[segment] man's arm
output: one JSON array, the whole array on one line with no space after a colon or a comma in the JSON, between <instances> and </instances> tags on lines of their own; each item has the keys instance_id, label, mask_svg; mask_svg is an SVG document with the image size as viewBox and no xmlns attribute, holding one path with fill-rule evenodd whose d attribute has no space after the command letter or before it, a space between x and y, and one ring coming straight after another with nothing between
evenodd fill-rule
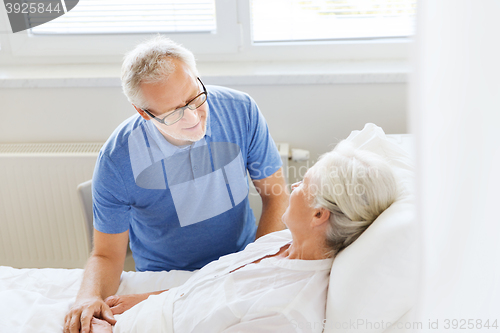
<instances>
[{"instance_id":1,"label":"man's arm","mask_svg":"<svg viewBox=\"0 0 500 333\"><path fill-rule=\"evenodd\" d=\"M284 229L284 225L282 222L281 218L288 206L289 193L283 174L281 167L280 169L270 176L266 178L258 180L252 180L255 186L257 191L260 195L263 203L262 210L262 214L259 223L256 235L256 239L266 234Z\"/></svg>"},{"instance_id":2,"label":"man's arm","mask_svg":"<svg viewBox=\"0 0 500 333\"><path fill-rule=\"evenodd\" d=\"M69 332L74 333L81 332L90 333L90 323L93 316L102 318L114 325L115 321L109 306L102 300L111 295L115 294L119 286L121 273L123 268L127 250L128 236L128 231L118 234L108 234L102 233L94 229L94 250L88 261L84 272L83 281L74 304L65 318L64 333Z\"/></svg>"}]
</instances>

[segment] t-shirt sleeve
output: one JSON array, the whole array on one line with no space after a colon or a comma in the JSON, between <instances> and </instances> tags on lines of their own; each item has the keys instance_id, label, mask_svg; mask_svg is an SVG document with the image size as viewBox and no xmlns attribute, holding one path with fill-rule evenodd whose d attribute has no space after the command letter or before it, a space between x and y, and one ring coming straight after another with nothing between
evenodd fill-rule
<instances>
[{"instance_id":1,"label":"t-shirt sleeve","mask_svg":"<svg viewBox=\"0 0 500 333\"><path fill-rule=\"evenodd\" d=\"M266 178L272 175L283 165L278 151L276 145L269 132L268 126L264 117L260 111L256 103L250 98L250 104L248 128L248 137L247 139L249 143L247 159L247 168L252 179L261 179Z\"/></svg>"},{"instance_id":2,"label":"t-shirt sleeve","mask_svg":"<svg viewBox=\"0 0 500 333\"><path fill-rule=\"evenodd\" d=\"M105 233L113 234L125 232L129 229L130 209L127 192L123 179L119 172L119 167L118 169L107 154L100 152L94 172L92 184L93 209L94 223L94 228L99 231Z\"/></svg>"}]
</instances>

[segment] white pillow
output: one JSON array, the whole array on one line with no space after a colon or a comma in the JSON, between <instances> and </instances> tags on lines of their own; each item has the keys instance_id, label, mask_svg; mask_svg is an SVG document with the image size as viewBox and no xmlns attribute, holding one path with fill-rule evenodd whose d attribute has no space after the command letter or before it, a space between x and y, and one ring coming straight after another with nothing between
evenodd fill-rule
<instances>
[{"instance_id":1,"label":"white pillow","mask_svg":"<svg viewBox=\"0 0 500 333\"><path fill-rule=\"evenodd\" d=\"M347 139L359 148L373 152L385 157L392 167L398 182L398 199L378 217L368 229L352 244L338 255L332 266L327 302L325 332L382 332L408 312L415 303L418 278L418 267L417 263L415 203L413 185L414 176L413 161L409 154L387 137L381 128L373 124L366 124L362 131L353 131Z\"/></svg>"}]
</instances>

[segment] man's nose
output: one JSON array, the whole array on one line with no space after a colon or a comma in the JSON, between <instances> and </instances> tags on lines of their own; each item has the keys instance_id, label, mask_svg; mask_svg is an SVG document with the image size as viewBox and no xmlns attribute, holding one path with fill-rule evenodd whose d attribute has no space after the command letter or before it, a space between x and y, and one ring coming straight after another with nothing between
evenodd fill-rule
<instances>
[{"instance_id":1,"label":"man's nose","mask_svg":"<svg viewBox=\"0 0 500 333\"><path fill-rule=\"evenodd\" d=\"M190 122L197 122L199 119L198 113L198 109L192 110L188 108L187 107L184 111L184 115L183 117L185 121Z\"/></svg>"}]
</instances>

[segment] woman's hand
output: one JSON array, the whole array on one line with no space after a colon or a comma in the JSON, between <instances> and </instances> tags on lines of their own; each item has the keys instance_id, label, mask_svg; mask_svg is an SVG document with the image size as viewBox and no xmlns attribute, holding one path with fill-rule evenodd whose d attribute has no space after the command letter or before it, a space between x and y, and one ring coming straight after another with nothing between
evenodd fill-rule
<instances>
[{"instance_id":1,"label":"woman's hand","mask_svg":"<svg viewBox=\"0 0 500 333\"><path fill-rule=\"evenodd\" d=\"M112 333L112 327L107 321L98 319L98 318L93 317L91 323L91 329L90 333Z\"/></svg>"},{"instance_id":2,"label":"woman's hand","mask_svg":"<svg viewBox=\"0 0 500 333\"><path fill-rule=\"evenodd\" d=\"M135 305L141 302L149 297L153 293L144 293L146 294L141 294L119 295L121 296L116 295L110 296L105 299L105 303L111 308L113 315L120 314L131 308Z\"/></svg>"}]
</instances>

